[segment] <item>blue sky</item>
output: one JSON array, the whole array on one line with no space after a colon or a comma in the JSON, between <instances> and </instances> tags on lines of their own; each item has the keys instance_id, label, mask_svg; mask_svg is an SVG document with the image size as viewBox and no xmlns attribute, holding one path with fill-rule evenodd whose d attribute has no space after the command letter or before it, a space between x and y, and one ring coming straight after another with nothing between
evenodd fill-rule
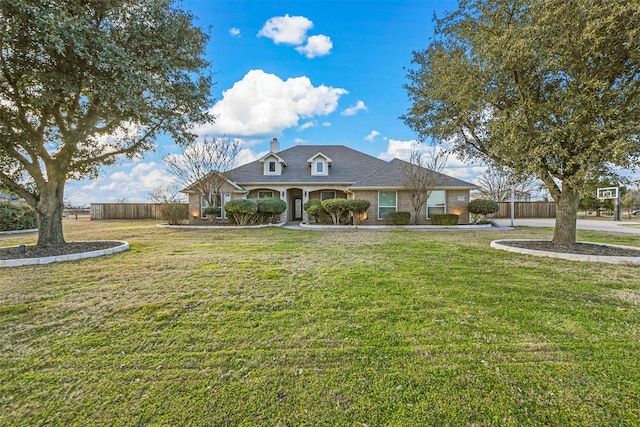
<instances>
[{"instance_id":1,"label":"blue sky","mask_svg":"<svg viewBox=\"0 0 640 427\"><path fill-rule=\"evenodd\" d=\"M219 117L213 126L198 131L201 135L237 138L242 139L241 163L257 159L268 151L270 139L277 136L283 149L298 144L341 144L387 160L395 157L406 158L416 136L399 118L410 106L403 85L406 81L406 68L411 66L412 51L425 48L433 31L432 17L456 8L457 1L412 0L292 1L182 0L181 7L194 13L196 25L207 30L211 37L206 53L216 83L213 92L216 103L211 107ZM162 160L165 155L182 151L167 138L157 140L158 149L135 161L124 161L103 169L98 180L68 183L64 199L77 205L126 199L130 202L146 202L152 188L173 183L173 177L166 172ZM486 168L479 165L466 165L451 156L445 173L470 181Z\"/></svg>"}]
</instances>

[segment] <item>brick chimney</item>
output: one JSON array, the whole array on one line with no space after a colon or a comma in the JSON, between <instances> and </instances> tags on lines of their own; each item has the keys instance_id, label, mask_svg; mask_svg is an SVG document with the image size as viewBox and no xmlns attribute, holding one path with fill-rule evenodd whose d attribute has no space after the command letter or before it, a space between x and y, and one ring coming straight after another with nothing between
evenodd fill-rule
<instances>
[{"instance_id":1,"label":"brick chimney","mask_svg":"<svg viewBox=\"0 0 640 427\"><path fill-rule=\"evenodd\" d=\"M279 143L278 139L274 137L270 143L270 151L274 153L278 153L279 151Z\"/></svg>"}]
</instances>

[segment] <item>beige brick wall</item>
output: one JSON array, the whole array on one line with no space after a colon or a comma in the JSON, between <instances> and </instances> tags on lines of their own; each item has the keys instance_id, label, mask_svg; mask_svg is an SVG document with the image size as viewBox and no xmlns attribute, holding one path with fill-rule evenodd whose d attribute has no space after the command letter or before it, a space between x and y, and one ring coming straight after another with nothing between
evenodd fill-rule
<instances>
[{"instance_id":1,"label":"beige brick wall","mask_svg":"<svg viewBox=\"0 0 640 427\"><path fill-rule=\"evenodd\" d=\"M449 190L446 194L446 209L447 213L453 213L459 215L459 224L468 224L469 222L468 206L469 200L469 190Z\"/></svg>"}]
</instances>

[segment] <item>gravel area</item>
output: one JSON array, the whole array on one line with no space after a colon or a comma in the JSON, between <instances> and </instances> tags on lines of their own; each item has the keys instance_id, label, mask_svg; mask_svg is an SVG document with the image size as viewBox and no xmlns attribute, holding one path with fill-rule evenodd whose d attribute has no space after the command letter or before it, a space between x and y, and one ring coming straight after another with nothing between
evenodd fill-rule
<instances>
[{"instance_id":1,"label":"gravel area","mask_svg":"<svg viewBox=\"0 0 640 427\"><path fill-rule=\"evenodd\" d=\"M0 249L0 260L38 258L65 255L88 252L107 249L120 246L123 242L115 241L88 241L86 242L71 242L67 243L62 246L52 248L40 247L36 245L24 245L24 252L21 252L19 246L4 247Z\"/></svg>"},{"instance_id":2,"label":"gravel area","mask_svg":"<svg viewBox=\"0 0 640 427\"><path fill-rule=\"evenodd\" d=\"M552 252L561 253L567 253L583 255L626 257L640 257L640 248L636 249L625 248L600 244L586 243L576 243L572 245L555 245L550 241L514 241L506 240L500 242L502 245L527 249Z\"/></svg>"}]
</instances>

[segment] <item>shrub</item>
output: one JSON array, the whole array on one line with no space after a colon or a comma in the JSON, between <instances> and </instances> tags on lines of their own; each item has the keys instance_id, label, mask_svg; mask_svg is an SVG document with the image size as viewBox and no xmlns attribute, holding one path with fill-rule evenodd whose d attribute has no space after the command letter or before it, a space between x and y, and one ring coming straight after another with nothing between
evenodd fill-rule
<instances>
[{"instance_id":1,"label":"shrub","mask_svg":"<svg viewBox=\"0 0 640 427\"><path fill-rule=\"evenodd\" d=\"M397 225L409 225L411 217L411 213L406 211L393 211L388 213L384 215L389 218L392 224Z\"/></svg>"},{"instance_id":2,"label":"shrub","mask_svg":"<svg viewBox=\"0 0 640 427\"><path fill-rule=\"evenodd\" d=\"M453 214L434 214L430 217L432 225L459 225L459 215Z\"/></svg>"},{"instance_id":3,"label":"shrub","mask_svg":"<svg viewBox=\"0 0 640 427\"><path fill-rule=\"evenodd\" d=\"M203 215L206 215L210 221L215 221L220 213L221 212L221 208L217 207L207 207L202 210Z\"/></svg>"},{"instance_id":4,"label":"shrub","mask_svg":"<svg viewBox=\"0 0 640 427\"><path fill-rule=\"evenodd\" d=\"M189 217L189 212L188 205L184 203L165 203L160 206L160 217L168 223L168 224L173 225L183 224L187 222Z\"/></svg>"},{"instance_id":5,"label":"shrub","mask_svg":"<svg viewBox=\"0 0 640 427\"><path fill-rule=\"evenodd\" d=\"M349 200L340 198L335 198L322 201L322 206L325 210L330 216L333 224L340 224L343 215L349 211Z\"/></svg>"},{"instance_id":6,"label":"shrub","mask_svg":"<svg viewBox=\"0 0 640 427\"><path fill-rule=\"evenodd\" d=\"M370 206L370 201L362 199L349 199L347 204L349 212L353 218L353 223L358 224L360 220L361 215L365 213Z\"/></svg>"},{"instance_id":7,"label":"shrub","mask_svg":"<svg viewBox=\"0 0 640 427\"><path fill-rule=\"evenodd\" d=\"M314 217L315 221L319 223L323 223L328 222L329 218L330 218L328 212L324 208L320 200L316 199L311 199L304 203L303 208L309 215Z\"/></svg>"},{"instance_id":8,"label":"shrub","mask_svg":"<svg viewBox=\"0 0 640 427\"><path fill-rule=\"evenodd\" d=\"M246 225L253 220L258 211L258 202L254 199L238 199L227 202L224 206L227 215L231 217L236 224L241 225Z\"/></svg>"},{"instance_id":9,"label":"shrub","mask_svg":"<svg viewBox=\"0 0 640 427\"><path fill-rule=\"evenodd\" d=\"M487 223L487 215L495 213L499 211L499 205L494 201L486 199L477 199L470 202L468 206L469 212L472 218L472 223L476 224L483 223Z\"/></svg>"},{"instance_id":10,"label":"shrub","mask_svg":"<svg viewBox=\"0 0 640 427\"><path fill-rule=\"evenodd\" d=\"M267 197L257 199L258 209L258 220L261 222L274 222L278 220L280 215L285 211L287 207L286 202L280 199L276 198Z\"/></svg>"},{"instance_id":11,"label":"shrub","mask_svg":"<svg viewBox=\"0 0 640 427\"><path fill-rule=\"evenodd\" d=\"M16 204L7 201L3 202L0 202L0 231L10 231L32 229L37 228L37 218L34 210L26 204Z\"/></svg>"}]
</instances>

